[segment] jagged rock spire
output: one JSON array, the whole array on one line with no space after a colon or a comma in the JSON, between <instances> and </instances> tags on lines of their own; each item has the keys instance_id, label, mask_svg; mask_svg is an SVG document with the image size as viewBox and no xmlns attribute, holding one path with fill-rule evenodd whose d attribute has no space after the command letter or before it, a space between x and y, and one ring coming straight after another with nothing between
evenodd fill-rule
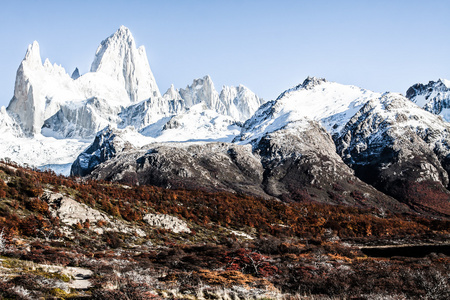
<instances>
[{"instance_id":1,"label":"jagged rock spire","mask_svg":"<svg viewBox=\"0 0 450 300\"><path fill-rule=\"evenodd\" d=\"M80 76L79 69L77 68L76 67L73 73L72 72L71 78L75 80L79 78Z\"/></svg>"},{"instance_id":2,"label":"jagged rock spire","mask_svg":"<svg viewBox=\"0 0 450 300\"><path fill-rule=\"evenodd\" d=\"M144 46L137 48L135 41L129 29L122 25L116 32L105 40L101 42L96 52L95 58L91 66L91 72L101 72L112 77L125 87L129 96L131 102L138 102L149 98L161 96L154 77L151 71Z\"/></svg>"}]
</instances>

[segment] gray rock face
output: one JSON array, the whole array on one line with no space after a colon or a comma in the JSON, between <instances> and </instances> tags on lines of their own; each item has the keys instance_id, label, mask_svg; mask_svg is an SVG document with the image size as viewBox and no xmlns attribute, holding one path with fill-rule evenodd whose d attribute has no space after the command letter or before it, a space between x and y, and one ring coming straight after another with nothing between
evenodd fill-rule
<instances>
[{"instance_id":1,"label":"gray rock face","mask_svg":"<svg viewBox=\"0 0 450 300\"><path fill-rule=\"evenodd\" d=\"M155 144L141 149L119 154L114 158L106 161L92 171L88 177L121 182L156 185L164 187L197 189L198 188L213 191L239 192L267 197L262 187L263 175L264 170L260 160L253 155L251 146L241 146L224 143L209 143L207 144ZM81 175L75 172L74 175Z\"/></svg>"},{"instance_id":2,"label":"gray rock face","mask_svg":"<svg viewBox=\"0 0 450 300\"><path fill-rule=\"evenodd\" d=\"M74 81L75 80L79 78L80 76L79 69L77 68L76 67L71 76L71 77Z\"/></svg>"},{"instance_id":3,"label":"gray rock face","mask_svg":"<svg viewBox=\"0 0 450 300\"><path fill-rule=\"evenodd\" d=\"M98 133L94 141L89 148L88 148L81 154L80 154L71 167L71 175L75 175L84 176L88 174L97 166L101 163L113 158L117 154L135 148L128 141L124 140L119 136L117 134L118 131L109 126Z\"/></svg>"}]
</instances>

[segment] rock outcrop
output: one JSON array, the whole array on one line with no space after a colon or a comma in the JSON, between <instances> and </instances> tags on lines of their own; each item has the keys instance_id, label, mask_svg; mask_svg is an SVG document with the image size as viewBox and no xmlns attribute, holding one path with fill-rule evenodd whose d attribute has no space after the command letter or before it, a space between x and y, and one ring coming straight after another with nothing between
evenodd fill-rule
<instances>
[{"instance_id":1,"label":"rock outcrop","mask_svg":"<svg viewBox=\"0 0 450 300\"><path fill-rule=\"evenodd\" d=\"M89 226L89 229L99 234L101 234L106 231L122 232L128 234L135 234L142 237L146 236L144 231L134 226L129 226L122 222L111 218L105 213L101 212L62 194L58 193L54 193L50 191L46 191L42 197L49 205L49 210L54 218L58 217L61 223L65 225L66 235L70 235L71 230L71 226L78 224L82 225L88 222Z\"/></svg>"},{"instance_id":2,"label":"rock outcrop","mask_svg":"<svg viewBox=\"0 0 450 300\"><path fill-rule=\"evenodd\" d=\"M128 150L134 148L134 146L126 140L122 139L113 128L108 126L108 127L98 133L93 143L81 154L78 157L71 167L71 175L75 175L84 176L90 173L99 164L113 158L117 154Z\"/></svg>"},{"instance_id":3,"label":"rock outcrop","mask_svg":"<svg viewBox=\"0 0 450 300\"><path fill-rule=\"evenodd\" d=\"M143 220L151 226L165 229L170 230L175 233L190 233L191 231L188 226L187 223L176 217L170 216L171 215L159 214L147 214L143 216Z\"/></svg>"}]
</instances>

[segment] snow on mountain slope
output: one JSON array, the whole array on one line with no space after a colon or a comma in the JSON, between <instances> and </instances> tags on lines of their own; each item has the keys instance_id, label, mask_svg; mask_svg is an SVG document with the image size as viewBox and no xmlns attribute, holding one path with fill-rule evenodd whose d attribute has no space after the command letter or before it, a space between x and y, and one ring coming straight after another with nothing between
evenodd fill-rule
<instances>
[{"instance_id":1,"label":"snow on mountain slope","mask_svg":"<svg viewBox=\"0 0 450 300\"><path fill-rule=\"evenodd\" d=\"M61 139L68 138L89 138L94 136L98 131L111 124L118 124L121 120L118 114L122 111L122 106L113 105L107 100L94 97L81 102L70 102L63 104L58 112L45 121L41 131L43 135Z\"/></svg>"},{"instance_id":2,"label":"snow on mountain slope","mask_svg":"<svg viewBox=\"0 0 450 300\"><path fill-rule=\"evenodd\" d=\"M401 95L394 93L386 93L382 97L371 100L352 117L341 132L337 138L338 144L338 152L352 164L356 162L363 164L370 162L371 158L366 156L363 158L359 157L365 153L379 158L383 149L391 143L411 139L410 134L419 137L424 146L424 151L431 151L442 159L445 159L450 153L450 125L438 117L422 109ZM414 148L413 146L420 146L416 143L404 148L410 150Z\"/></svg>"},{"instance_id":3,"label":"snow on mountain slope","mask_svg":"<svg viewBox=\"0 0 450 300\"><path fill-rule=\"evenodd\" d=\"M115 79L127 92L131 102L138 102L149 98L161 96L154 77L151 71L144 46L137 48L133 36L128 28L121 26L118 31L102 42L98 48L93 62L91 68L91 72L96 72L103 73Z\"/></svg>"},{"instance_id":4,"label":"snow on mountain slope","mask_svg":"<svg viewBox=\"0 0 450 300\"><path fill-rule=\"evenodd\" d=\"M132 126L137 129L140 130L153 124L159 123L163 120L166 120L184 110L185 104L183 100L179 99L166 99L162 97L157 98L152 98L127 107L122 110L119 115L121 119L118 128L124 128L128 126ZM154 136L148 132L149 136Z\"/></svg>"},{"instance_id":5,"label":"snow on mountain slope","mask_svg":"<svg viewBox=\"0 0 450 300\"><path fill-rule=\"evenodd\" d=\"M154 124L149 126L141 131L144 135L152 135L158 142L189 141L212 141L231 142L235 136L239 133L241 129L240 124L236 122L233 118L220 114L213 110L207 108L206 103L200 103L190 107L187 111L178 114L172 117L164 124Z\"/></svg>"},{"instance_id":6,"label":"snow on mountain slope","mask_svg":"<svg viewBox=\"0 0 450 300\"><path fill-rule=\"evenodd\" d=\"M435 82L430 80L428 84L416 84L412 86L408 89L406 93L406 97L419 106L428 111L434 114L441 115L446 122L450 121L450 80L440 79Z\"/></svg>"},{"instance_id":7,"label":"snow on mountain slope","mask_svg":"<svg viewBox=\"0 0 450 300\"><path fill-rule=\"evenodd\" d=\"M32 138L26 137L12 138L6 138L3 134L1 137L2 143L0 143L0 158L5 159L10 159L21 164L27 164L39 168L48 168L60 172L64 175L69 175L71 164L78 155L83 152L90 143L90 141L85 141L73 139L66 139L62 140L49 137L45 137L41 135L36 135Z\"/></svg>"},{"instance_id":8,"label":"snow on mountain slope","mask_svg":"<svg viewBox=\"0 0 450 300\"><path fill-rule=\"evenodd\" d=\"M268 133L287 127L308 128L308 120L319 121L322 126L331 134L338 133L353 115L370 99L379 97L380 94L366 90L353 86L344 85L309 76L303 83L282 93L278 98L263 105L256 112L244 125L241 135L235 139L236 142L245 143L252 140L256 140Z\"/></svg>"},{"instance_id":9,"label":"snow on mountain slope","mask_svg":"<svg viewBox=\"0 0 450 300\"><path fill-rule=\"evenodd\" d=\"M23 136L23 134L19 124L7 113L6 109L3 105L1 108L0 106L0 136L4 139L14 139L14 138Z\"/></svg>"}]
</instances>

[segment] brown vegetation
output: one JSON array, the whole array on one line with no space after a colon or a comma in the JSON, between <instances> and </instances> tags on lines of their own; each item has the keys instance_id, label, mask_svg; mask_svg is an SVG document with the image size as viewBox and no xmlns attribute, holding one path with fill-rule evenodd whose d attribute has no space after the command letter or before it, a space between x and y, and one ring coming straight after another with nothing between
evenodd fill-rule
<instances>
[{"instance_id":1,"label":"brown vegetation","mask_svg":"<svg viewBox=\"0 0 450 300\"><path fill-rule=\"evenodd\" d=\"M196 190L173 190L147 186L127 186L95 181L82 182L78 179L58 176L53 173L21 168L15 165L0 163L0 226L4 231L3 237L9 247L4 255L24 260L68 266L81 266L93 270L92 288L84 294L92 299L146 299L161 298L154 291L177 288L180 294L192 294L206 284L205 292L212 293L212 287L231 288L236 285L251 289L262 289L284 293L336 297L375 298L390 295L406 298L448 299L450 287L450 259L445 255L431 254L422 258L368 258L354 244L367 244L402 240L423 241L448 239L450 224L448 219L430 219L415 215L397 215L379 208L364 209L346 206L318 204L310 201L286 203L230 193L212 193ZM107 231L100 235L90 230L95 225L102 228L108 227L104 220L94 224L84 220L73 226L74 237L67 237L61 230L60 220L50 215L48 203L42 197L46 190L64 193L89 206L103 211L114 217L144 229L147 236L141 239L131 234ZM21 299L19 285L30 292L32 297L67 297L65 292L53 289L57 284L56 279L47 285L38 285L45 280L40 276L23 274L0 284L0 297ZM171 214L189 222L192 232L177 235L165 229L147 227L141 218L147 213ZM351 196L364 202L364 195L354 191ZM252 235L253 239L243 238L237 235L237 231ZM335 184L336 197L343 188Z\"/></svg>"}]
</instances>

